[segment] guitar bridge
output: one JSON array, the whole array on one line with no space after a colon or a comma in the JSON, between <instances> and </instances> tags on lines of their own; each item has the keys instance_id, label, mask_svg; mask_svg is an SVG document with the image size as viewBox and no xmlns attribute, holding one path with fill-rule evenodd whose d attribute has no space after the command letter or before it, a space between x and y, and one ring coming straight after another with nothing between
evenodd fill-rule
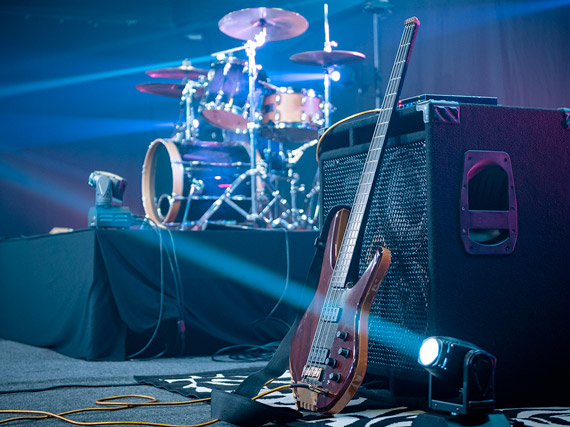
<instances>
[{"instance_id":1,"label":"guitar bridge","mask_svg":"<svg viewBox=\"0 0 570 427\"><path fill-rule=\"evenodd\" d=\"M319 367L312 366L308 366L306 365L303 370L302 378L309 380L313 380L316 382L322 382L322 378L324 370L323 368Z\"/></svg>"}]
</instances>

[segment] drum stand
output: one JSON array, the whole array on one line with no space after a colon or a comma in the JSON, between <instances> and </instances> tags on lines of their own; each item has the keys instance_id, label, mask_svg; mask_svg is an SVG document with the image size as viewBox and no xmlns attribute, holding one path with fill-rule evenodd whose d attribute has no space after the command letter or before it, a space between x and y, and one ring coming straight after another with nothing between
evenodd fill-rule
<instances>
[{"instance_id":1,"label":"drum stand","mask_svg":"<svg viewBox=\"0 0 570 427\"><path fill-rule=\"evenodd\" d=\"M331 89L330 86L330 74L333 70L333 67L329 66L323 66L324 80L324 116L325 122L324 126L326 130L330 125L330 117L331 111L330 94ZM332 47L339 46L336 42L330 40L330 29L328 19L328 5L326 2L324 5L324 31L325 35L324 50L326 52L332 52Z\"/></svg>"},{"instance_id":2,"label":"drum stand","mask_svg":"<svg viewBox=\"0 0 570 427\"><path fill-rule=\"evenodd\" d=\"M192 80L185 81L185 85L180 102L180 123L176 127L174 140L177 142L192 141L196 140L198 137L198 129L195 125L194 104L193 106L194 96L196 93L196 89L202 85L202 82L196 82ZM184 115L185 121L182 125L182 118Z\"/></svg>"},{"instance_id":3,"label":"drum stand","mask_svg":"<svg viewBox=\"0 0 570 427\"><path fill-rule=\"evenodd\" d=\"M277 211L284 200L274 187L263 163L257 165L257 138L256 131L258 126L256 122L255 85L257 79L256 50L265 43L267 29L263 26L261 31L255 35L254 40L247 41L244 46L227 50L212 55L216 56L245 49L248 59L248 75L249 91L248 95L249 113L247 128L249 139L250 169L239 176L212 205L193 226L192 230L204 230L207 226L209 218L219 209L222 203L226 203L243 216L248 223L253 226L259 223L270 224ZM249 176L251 181L251 209L249 213L236 204L231 197L236 188ZM270 193L272 198L261 208L260 201L258 197L259 185Z\"/></svg>"},{"instance_id":4,"label":"drum stand","mask_svg":"<svg viewBox=\"0 0 570 427\"><path fill-rule=\"evenodd\" d=\"M289 195L290 193L290 205L283 199L282 206L286 208L279 217L272 221L273 227L281 227L290 230L299 230L315 228L316 222L315 218L308 215L305 210L297 207L297 196L299 192L303 193L305 190L305 186L299 183L299 174L294 171L295 166L307 149L317 144L318 140L315 139L304 144L300 147L294 150L287 152L287 179L290 184ZM313 185L312 189L305 197L305 201L304 205L306 205L318 191L318 187Z\"/></svg>"}]
</instances>

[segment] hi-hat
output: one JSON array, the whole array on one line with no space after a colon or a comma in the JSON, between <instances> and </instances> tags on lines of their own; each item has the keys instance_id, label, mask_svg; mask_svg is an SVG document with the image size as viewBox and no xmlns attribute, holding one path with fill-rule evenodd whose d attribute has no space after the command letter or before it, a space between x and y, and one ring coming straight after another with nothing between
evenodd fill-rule
<instances>
[{"instance_id":1,"label":"hi-hat","mask_svg":"<svg viewBox=\"0 0 570 427\"><path fill-rule=\"evenodd\" d=\"M197 68L190 65L183 65L176 67L169 67L149 70L145 73L151 77L160 78L185 79L195 80L202 76L204 76L209 72L206 70Z\"/></svg>"},{"instance_id":2,"label":"hi-hat","mask_svg":"<svg viewBox=\"0 0 570 427\"><path fill-rule=\"evenodd\" d=\"M147 93L175 98L181 98L183 91L185 87L185 84L173 83L143 83L136 85L137 90ZM200 97L204 92L204 88L198 88L196 91L195 97Z\"/></svg>"},{"instance_id":3,"label":"hi-hat","mask_svg":"<svg viewBox=\"0 0 570 427\"><path fill-rule=\"evenodd\" d=\"M330 51L318 50L316 51L310 51L298 53L291 56L290 60L297 63L307 65L317 65L326 67L334 65L341 65L358 62L367 58L363 53L352 51L336 50Z\"/></svg>"},{"instance_id":4,"label":"hi-hat","mask_svg":"<svg viewBox=\"0 0 570 427\"><path fill-rule=\"evenodd\" d=\"M272 41L288 39L295 37L305 32L308 27L308 23L306 19L298 13L276 8L257 7L259 8L248 8L228 13L219 21L218 26L222 32L231 37L242 40L253 40L255 36L265 28L266 32L266 36L265 41Z\"/></svg>"}]
</instances>

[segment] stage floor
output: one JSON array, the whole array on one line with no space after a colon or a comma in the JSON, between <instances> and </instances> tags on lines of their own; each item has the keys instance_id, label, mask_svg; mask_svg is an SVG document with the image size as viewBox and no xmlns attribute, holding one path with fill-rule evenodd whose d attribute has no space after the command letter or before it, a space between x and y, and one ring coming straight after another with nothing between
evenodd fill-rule
<instances>
[{"instance_id":1,"label":"stage floor","mask_svg":"<svg viewBox=\"0 0 570 427\"><path fill-rule=\"evenodd\" d=\"M71 358L49 350L0 339L0 408L7 410L42 410L58 413L81 408L96 407L95 401L101 398L126 394L140 394L154 397L163 402L177 402L189 400L187 396L136 382L133 376L146 375L155 375L167 378L186 375L198 380L207 372L226 372L237 369L249 370L263 366L258 362L254 363L230 361L214 362L208 357L163 358L154 360L114 361L88 361ZM365 399L360 398L351 402L343 412L332 417L328 417L305 412L302 419L285 424L292 427L320 427L341 426L362 427L371 425L389 427L411 426L413 421L422 411L404 407L389 407L368 403L367 410L361 410ZM120 411L94 411L69 416L74 420L87 422L114 421L118 420L166 423L176 425L188 425L212 420L209 403L203 402L190 405L158 406L139 407ZM570 426L570 406L554 407L509 409L504 411L510 421L516 419L528 427L548 426L555 427ZM279 393L265 402L272 405L292 407L290 394ZM51 419L33 422L41 426L65 426L62 421ZM24 414L0 414L0 420ZM219 427L231 427L230 423L220 422L213 425ZM120 400L132 402L138 400L129 396Z\"/></svg>"}]
</instances>

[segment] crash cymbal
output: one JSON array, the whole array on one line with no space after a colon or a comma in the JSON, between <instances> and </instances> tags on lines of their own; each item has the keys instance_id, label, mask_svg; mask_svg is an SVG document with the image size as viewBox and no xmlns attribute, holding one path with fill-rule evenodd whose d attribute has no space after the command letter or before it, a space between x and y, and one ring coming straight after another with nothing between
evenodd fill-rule
<instances>
[{"instance_id":1,"label":"crash cymbal","mask_svg":"<svg viewBox=\"0 0 570 427\"><path fill-rule=\"evenodd\" d=\"M261 32L264 27L266 30L266 41L284 40L295 37L305 32L308 27L308 23L306 19L298 13L276 8L257 7L259 8L247 8L229 13L222 18L218 24L220 30L227 35L234 38L242 40L253 40L255 35Z\"/></svg>"},{"instance_id":2,"label":"crash cymbal","mask_svg":"<svg viewBox=\"0 0 570 427\"><path fill-rule=\"evenodd\" d=\"M298 53L291 56L290 60L297 63L307 65L318 65L326 67L333 65L342 65L362 61L367 57L362 53L353 51L335 50L330 52L322 50L317 51L310 51Z\"/></svg>"},{"instance_id":3,"label":"crash cymbal","mask_svg":"<svg viewBox=\"0 0 570 427\"><path fill-rule=\"evenodd\" d=\"M175 98L181 98L183 91L185 87L185 84L173 83L144 83L140 84L137 84L136 87L139 91L151 94L170 97ZM200 87L196 89L195 98L200 97L204 94L204 89Z\"/></svg>"},{"instance_id":4,"label":"crash cymbal","mask_svg":"<svg viewBox=\"0 0 570 427\"><path fill-rule=\"evenodd\" d=\"M206 70L197 68L190 65L183 65L176 67L171 67L148 70L146 74L154 78L161 78L184 79L195 80L202 76L204 76L209 72Z\"/></svg>"}]
</instances>

